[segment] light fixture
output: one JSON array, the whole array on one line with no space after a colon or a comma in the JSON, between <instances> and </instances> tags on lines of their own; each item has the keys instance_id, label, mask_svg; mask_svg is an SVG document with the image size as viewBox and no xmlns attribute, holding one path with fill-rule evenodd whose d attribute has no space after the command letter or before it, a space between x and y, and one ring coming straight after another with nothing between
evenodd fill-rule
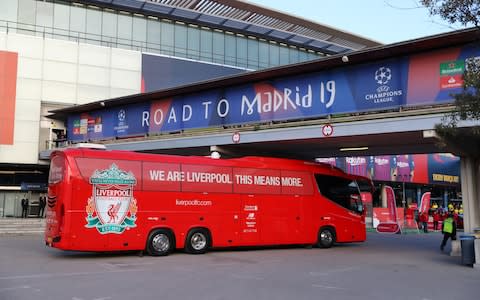
<instances>
[{"instance_id":1,"label":"light fixture","mask_svg":"<svg viewBox=\"0 0 480 300\"><path fill-rule=\"evenodd\" d=\"M215 151L214 150L211 154L211 158L214 159L219 159L221 158L221 154L219 152Z\"/></svg>"},{"instance_id":2,"label":"light fixture","mask_svg":"<svg viewBox=\"0 0 480 300\"><path fill-rule=\"evenodd\" d=\"M362 146L364 147L350 147L342 148L338 149L342 152L351 151L362 151L370 149L366 146Z\"/></svg>"},{"instance_id":3,"label":"light fixture","mask_svg":"<svg viewBox=\"0 0 480 300\"><path fill-rule=\"evenodd\" d=\"M103 101L101 101L100 104L100 106L104 107L105 106L105 102Z\"/></svg>"},{"instance_id":4,"label":"light fixture","mask_svg":"<svg viewBox=\"0 0 480 300\"><path fill-rule=\"evenodd\" d=\"M343 56L342 56L341 60L342 58L342 62L346 63L349 62L349 57L345 55Z\"/></svg>"}]
</instances>

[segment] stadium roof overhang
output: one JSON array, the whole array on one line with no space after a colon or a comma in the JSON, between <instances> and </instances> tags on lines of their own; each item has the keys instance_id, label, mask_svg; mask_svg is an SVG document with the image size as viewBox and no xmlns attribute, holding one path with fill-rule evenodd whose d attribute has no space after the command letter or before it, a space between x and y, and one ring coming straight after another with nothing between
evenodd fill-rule
<instances>
[{"instance_id":1,"label":"stadium roof overhang","mask_svg":"<svg viewBox=\"0 0 480 300\"><path fill-rule=\"evenodd\" d=\"M219 1L209 0L197 1L169 0L156 1L148 0L78 0L77 2L136 13L206 26L242 34L255 36L317 51L327 54L337 54L379 45L380 43L320 24L297 17L249 3L235 0L223 0Z\"/></svg>"}]
</instances>

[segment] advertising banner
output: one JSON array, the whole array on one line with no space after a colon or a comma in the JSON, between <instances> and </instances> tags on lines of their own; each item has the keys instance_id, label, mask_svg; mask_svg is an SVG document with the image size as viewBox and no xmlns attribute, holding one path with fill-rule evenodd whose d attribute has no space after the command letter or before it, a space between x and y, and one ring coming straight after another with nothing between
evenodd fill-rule
<instances>
[{"instance_id":1,"label":"advertising banner","mask_svg":"<svg viewBox=\"0 0 480 300\"><path fill-rule=\"evenodd\" d=\"M14 130L16 95L17 66L18 60L18 54L13 52L0 51L0 103L2 108L0 110L0 145L13 145L14 135Z\"/></svg>"},{"instance_id":2,"label":"advertising banner","mask_svg":"<svg viewBox=\"0 0 480 300\"><path fill-rule=\"evenodd\" d=\"M385 186L385 190L384 190L387 201L387 210L388 214L383 217L384 221L379 222L376 228L377 232L384 233L396 233L401 229L398 223L397 214L397 209L395 199L395 195L393 189L389 186Z\"/></svg>"},{"instance_id":3,"label":"advertising banner","mask_svg":"<svg viewBox=\"0 0 480 300\"><path fill-rule=\"evenodd\" d=\"M329 115L393 109L406 106L428 105L453 102L452 93L462 91L457 73L463 71L465 58L480 56L480 49L477 44L461 47L445 49L428 53L390 59L356 66L335 68L331 70L281 78L241 85L215 89L197 93L180 95L172 98L155 100L138 104L132 104L117 108L93 111L86 115L71 115L68 119L68 140L75 141L102 139L177 131L188 129L276 121L315 118ZM149 81L148 74L144 73L143 82Z\"/></svg>"},{"instance_id":4,"label":"advertising banner","mask_svg":"<svg viewBox=\"0 0 480 300\"><path fill-rule=\"evenodd\" d=\"M419 214L424 213L428 213L430 206L431 192L427 192L423 194L421 199L419 211Z\"/></svg>"},{"instance_id":5,"label":"advertising banner","mask_svg":"<svg viewBox=\"0 0 480 300\"><path fill-rule=\"evenodd\" d=\"M365 176L377 181L387 181L416 183L427 184L441 183L442 184L459 184L460 180L460 158L448 153L437 153L433 154L394 155L372 156L317 158L316 161L322 163L326 163L340 168L350 174Z\"/></svg>"}]
</instances>

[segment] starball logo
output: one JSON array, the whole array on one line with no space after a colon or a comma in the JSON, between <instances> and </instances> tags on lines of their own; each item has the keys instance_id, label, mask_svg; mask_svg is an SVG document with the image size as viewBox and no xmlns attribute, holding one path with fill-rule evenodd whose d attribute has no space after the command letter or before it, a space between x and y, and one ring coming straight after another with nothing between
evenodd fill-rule
<instances>
[{"instance_id":1,"label":"starball logo","mask_svg":"<svg viewBox=\"0 0 480 300\"><path fill-rule=\"evenodd\" d=\"M389 67L383 66L375 71L373 78L375 82L378 86L374 93L370 93L365 95L365 100L377 104L392 102L396 102L395 98L403 95L403 90L401 89L395 90L391 89L389 83L393 80L393 75L392 71Z\"/></svg>"}]
</instances>

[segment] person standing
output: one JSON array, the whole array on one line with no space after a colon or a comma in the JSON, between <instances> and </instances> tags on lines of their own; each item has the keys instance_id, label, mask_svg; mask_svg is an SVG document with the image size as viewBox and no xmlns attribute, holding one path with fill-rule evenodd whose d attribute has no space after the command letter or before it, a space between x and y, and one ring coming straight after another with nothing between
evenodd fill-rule
<instances>
[{"instance_id":1,"label":"person standing","mask_svg":"<svg viewBox=\"0 0 480 300\"><path fill-rule=\"evenodd\" d=\"M22 198L21 202L22 208L22 218L27 218L28 216L29 201L27 197L23 197L25 198Z\"/></svg>"},{"instance_id":2,"label":"person standing","mask_svg":"<svg viewBox=\"0 0 480 300\"><path fill-rule=\"evenodd\" d=\"M438 210L438 209L434 211L433 212L433 223L434 231L437 231L438 229L438 225L441 218L440 214Z\"/></svg>"},{"instance_id":3,"label":"person standing","mask_svg":"<svg viewBox=\"0 0 480 300\"><path fill-rule=\"evenodd\" d=\"M428 218L429 218L427 213L426 212L422 212L420 215L420 222L422 223L423 231L426 233L428 233Z\"/></svg>"},{"instance_id":4,"label":"person standing","mask_svg":"<svg viewBox=\"0 0 480 300\"><path fill-rule=\"evenodd\" d=\"M453 241L454 240L456 240L456 224L451 213L449 213L447 218L443 221L442 227L443 239L440 248L442 252L449 238Z\"/></svg>"},{"instance_id":5,"label":"person standing","mask_svg":"<svg viewBox=\"0 0 480 300\"><path fill-rule=\"evenodd\" d=\"M40 195L39 202L39 206L38 217L39 217L43 218L44 216L44 211L46 204L46 199L45 195Z\"/></svg>"}]
</instances>

